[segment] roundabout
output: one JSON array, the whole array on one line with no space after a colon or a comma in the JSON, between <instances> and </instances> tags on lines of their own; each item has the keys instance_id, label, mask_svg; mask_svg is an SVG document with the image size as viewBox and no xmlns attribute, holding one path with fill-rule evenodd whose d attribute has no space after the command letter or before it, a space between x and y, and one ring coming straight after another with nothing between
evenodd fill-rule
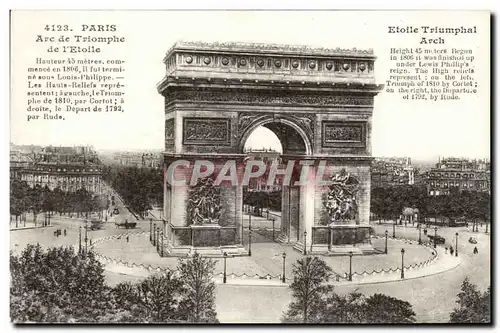
<instances>
[{"instance_id":1,"label":"roundabout","mask_svg":"<svg viewBox=\"0 0 500 333\"><path fill-rule=\"evenodd\" d=\"M401 268L403 263L405 279L417 278L451 269L459 264L460 260L444 253L444 249L439 248L436 250L428 244L419 245L417 241L408 239L387 239L387 254L384 254L385 248L385 238L374 236L371 241L378 253L370 255L344 256L321 256L332 269L333 273L331 283L336 284L355 284L380 283L401 280ZM105 267L106 271L132 277L145 277L149 275L167 270L175 270L179 259L175 257L160 257L155 246L150 243L149 232L140 230L95 239L92 247ZM289 246L284 246L278 243L258 242L258 235L256 241L252 246L252 256L234 257L228 257L226 273L230 284L255 285L287 285L282 283L283 273L287 284L293 281L293 264L304 255ZM222 284L222 276L224 269L223 258L213 258L216 263L216 281ZM285 270L283 271L283 261L285 261ZM402 258L402 249L404 249L404 258Z\"/></svg>"}]
</instances>

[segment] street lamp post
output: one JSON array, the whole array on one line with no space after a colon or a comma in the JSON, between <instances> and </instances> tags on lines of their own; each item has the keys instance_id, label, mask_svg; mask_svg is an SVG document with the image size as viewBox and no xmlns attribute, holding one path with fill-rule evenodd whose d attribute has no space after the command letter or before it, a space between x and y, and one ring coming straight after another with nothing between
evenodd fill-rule
<instances>
[{"instance_id":1,"label":"street lamp post","mask_svg":"<svg viewBox=\"0 0 500 333\"><path fill-rule=\"evenodd\" d=\"M386 229L385 234L385 254L388 254L388 244L387 242L388 232Z\"/></svg>"},{"instance_id":2,"label":"street lamp post","mask_svg":"<svg viewBox=\"0 0 500 333\"><path fill-rule=\"evenodd\" d=\"M421 235L421 227L420 223L418 227L419 231L419 238L418 242L420 246L422 244Z\"/></svg>"},{"instance_id":3,"label":"street lamp post","mask_svg":"<svg viewBox=\"0 0 500 333\"><path fill-rule=\"evenodd\" d=\"M153 240L152 236L153 238L152 232L153 234L152 227L152 218L150 218L150 235L149 239L150 237L150 242L154 241Z\"/></svg>"},{"instance_id":4,"label":"street lamp post","mask_svg":"<svg viewBox=\"0 0 500 333\"><path fill-rule=\"evenodd\" d=\"M403 249L401 249L402 267L401 265L401 279L404 279L404 256L405 250Z\"/></svg>"},{"instance_id":5,"label":"street lamp post","mask_svg":"<svg viewBox=\"0 0 500 333\"><path fill-rule=\"evenodd\" d=\"M272 230L273 228L272 232L272 237L274 242L275 240L275 219L273 216L272 221Z\"/></svg>"},{"instance_id":6,"label":"street lamp post","mask_svg":"<svg viewBox=\"0 0 500 333\"><path fill-rule=\"evenodd\" d=\"M251 256L251 247L252 235L252 231L250 228L249 233L249 256Z\"/></svg>"},{"instance_id":7,"label":"street lamp post","mask_svg":"<svg viewBox=\"0 0 500 333\"><path fill-rule=\"evenodd\" d=\"M79 230L79 253L83 252L82 251L82 228L80 225Z\"/></svg>"},{"instance_id":8,"label":"street lamp post","mask_svg":"<svg viewBox=\"0 0 500 333\"><path fill-rule=\"evenodd\" d=\"M434 243L434 248L436 248L436 243L437 245L436 241L437 243L437 227L434 228L435 232Z\"/></svg>"},{"instance_id":9,"label":"street lamp post","mask_svg":"<svg viewBox=\"0 0 500 333\"><path fill-rule=\"evenodd\" d=\"M87 250L88 234L88 227L86 224L85 229L85 240L84 238L85 244L85 251L87 254Z\"/></svg>"},{"instance_id":10,"label":"street lamp post","mask_svg":"<svg viewBox=\"0 0 500 333\"><path fill-rule=\"evenodd\" d=\"M285 272L285 264L286 254L284 251L282 255L283 260L282 277L282 283L286 283Z\"/></svg>"},{"instance_id":11,"label":"street lamp post","mask_svg":"<svg viewBox=\"0 0 500 333\"><path fill-rule=\"evenodd\" d=\"M456 241L455 252L455 256L458 257L458 233L457 231L455 235L456 237Z\"/></svg>"},{"instance_id":12,"label":"street lamp post","mask_svg":"<svg viewBox=\"0 0 500 333\"><path fill-rule=\"evenodd\" d=\"M223 279L223 280L224 285L227 281L226 272L226 264L227 254L225 251L223 254L224 260L224 264Z\"/></svg>"},{"instance_id":13,"label":"street lamp post","mask_svg":"<svg viewBox=\"0 0 500 333\"><path fill-rule=\"evenodd\" d=\"M160 227L156 227L156 247L158 253L159 250L159 239Z\"/></svg>"},{"instance_id":14,"label":"street lamp post","mask_svg":"<svg viewBox=\"0 0 500 333\"><path fill-rule=\"evenodd\" d=\"M304 231L304 249L303 254L306 255L307 253L307 231Z\"/></svg>"},{"instance_id":15,"label":"street lamp post","mask_svg":"<svg viewBox=\"0 0 500 333\"><path fill-rule=\"evenodd\" d=\"M396 221L393 225L393 236L391 237L396 238L395 235L395 227L396 223L395 225Z\"/></svg>"},{"instance_id":16,"label":"street lamp post","mask_svg":"<svg viewBox=\"0 0 500 333\"><path fill-rule=\"evenodd\" d=\"M163 231L160 232L161 246L161 257L165 256L164 255L164 242Z\"/></svg>"},{"instance_id":17,"label":"street lamp post","mask_svg":"<svg viewBox=\"0 0 500 333\"><path fill-rule=\"evenodd\" d=\"M348 280L351 281L352 281L352 261L353 253L351 250L349 253L349 275Z\"/></svg>"}]
</instances>

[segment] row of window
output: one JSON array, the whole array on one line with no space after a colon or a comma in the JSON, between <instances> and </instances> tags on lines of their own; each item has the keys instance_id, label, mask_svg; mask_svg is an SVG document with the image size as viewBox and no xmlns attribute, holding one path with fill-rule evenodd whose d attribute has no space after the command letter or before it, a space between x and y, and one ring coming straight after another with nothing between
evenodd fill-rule
<instances>
[{"instance_id":1,"label":"row of window","mask_svg":"<svg viewBox=\"0 0 500 333\"><path fill-rule=\"evenodd\" d=\"M448 183L448 182L443 183L435 182L431 182L431 186L440 187L460 187L460 183L458 182L452 182ZM472 183L466 184L468 183L462 183L461 187L465 188L469 187L470 188L474 187L474 184ZM486 188L487 186L487 184L482 182L477 185L481 188Z\"/></svg>"},{"instance_id":2,"label":"row of window","mask_svg":"<svg viewBox=\"0 0 500 333\"><path fill-rule=\"evenodd\" d=\"M431 172L430 175L432 177L439 177L458 178L474 178L474 173L467 174L467 173L462 174L460 173L437 173Z\"/></svg>"},{"instance_id":3,"label":"row of window","mask_svg":"<svg viewBox=\"0 0 500 333\"><path fill-rule=\"evenodd\" d=\"M49 171L53 172L57 170L57 172L97 172L101 171L98 169L92 169L94 168L86 169L70 169L62 168L64 169L59 168L55 169L56 168L47 168L39 167L35 169L38 171Z\"/></svg>"},{"instance_id":4,"label":"row of window","mask_svg":"<svg viewBox=\"0 0 500 333\"><path fill-rule=\"evenodd\" d=\"M78 181L99 182L100 182L100 177L65 177L55 176L51 176L50 175L50 180L56 181L54 180L72 181L70 182ZM38 176L30 175L24 175L23 174L22 179L27 180L36 180L40 181L42 180L47 181L49 180L49 176L47 175L36 175Z\"/></svg>"}]
</instances>

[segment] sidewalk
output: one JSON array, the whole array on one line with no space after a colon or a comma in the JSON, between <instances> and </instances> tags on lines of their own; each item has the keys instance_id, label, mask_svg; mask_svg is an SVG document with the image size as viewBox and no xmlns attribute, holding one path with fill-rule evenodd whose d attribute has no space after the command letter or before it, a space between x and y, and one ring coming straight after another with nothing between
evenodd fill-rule
<instances>
[{"instance_id":1,"label":"sidewalk","mask_svg":"<svg viewBox=\"0 0 500 333\"><path fill-rule=\"evenodd\" d=\"M54 225L51 225L43 226L43 222L37 223L37 225L31 222L26 222L26 225L24 225L24 221L23 223L18 223L18 227L16 229L15 224L14 222L13 225L15 225L8 230L11 231L24 230L31 229L35 229L51 227Z\"/></svg>"}]
</instances>

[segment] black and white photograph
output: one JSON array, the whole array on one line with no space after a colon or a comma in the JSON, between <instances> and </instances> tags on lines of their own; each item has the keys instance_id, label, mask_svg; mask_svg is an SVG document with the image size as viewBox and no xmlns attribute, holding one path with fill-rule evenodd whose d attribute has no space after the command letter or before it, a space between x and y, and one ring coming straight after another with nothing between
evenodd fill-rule
<instances>
[{"instance_id":1,"label":"black and white photograph","mask_svg":"<svg viewBox=\"0 0 500 333\"><path fill-rule=\"evenodd\" d=\"M12 10L10 26L10 214L9 218L10 318L12 324L314 324L469 324L492 325L491 267L492 207L490 108L491 13L487 11L325 11L277 10L273 11L101 10Z\"/></svg>"}]
</instances>

